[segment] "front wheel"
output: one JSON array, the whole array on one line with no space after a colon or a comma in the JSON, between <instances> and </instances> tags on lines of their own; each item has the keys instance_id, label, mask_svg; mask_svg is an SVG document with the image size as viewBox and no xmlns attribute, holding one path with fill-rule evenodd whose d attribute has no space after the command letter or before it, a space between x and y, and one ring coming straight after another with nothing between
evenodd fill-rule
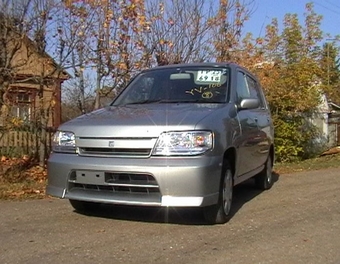
<instances>
[{"instance_id":1,"label":"front wheel","mask_svg":"<svg viewBox=\"0 0 340 264\"><path fill-rule=\"evenodd\" d=\"M229 220L232 202L233 194L233 174L230 165L226 162L223 172L220 187L218 203L214 205L204 208L204 216L206 221L211 224L221 224L225 223Z\"/></svg>"}]
</instances>

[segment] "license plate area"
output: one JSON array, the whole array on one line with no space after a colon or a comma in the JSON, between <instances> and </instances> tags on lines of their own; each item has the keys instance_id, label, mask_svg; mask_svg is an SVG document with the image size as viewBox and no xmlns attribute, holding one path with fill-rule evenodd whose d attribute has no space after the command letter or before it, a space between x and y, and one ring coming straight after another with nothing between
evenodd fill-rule
<instances>
[{"instance_id":1,"label":"license plate area","mask_svg":"<svg viewBox=\"0 0 340 264\"><path fill-rule=\"evenodd\" d=\"M92 171L76 171L76 178L75 183L88 184L96 184L101 185L105 184L105 174L104 172Z\"/></svg>"}]
</instances>

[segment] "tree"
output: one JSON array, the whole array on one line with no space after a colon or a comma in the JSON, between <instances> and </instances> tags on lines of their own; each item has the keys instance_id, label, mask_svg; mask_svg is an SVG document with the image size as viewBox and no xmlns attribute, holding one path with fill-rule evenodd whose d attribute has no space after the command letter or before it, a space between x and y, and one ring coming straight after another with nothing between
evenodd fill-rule
<instances>
[{"instance_id":1,"label":"tree","mask_svg":"<svg viewBox=\"0 0 340 264\"><path fill-rule=\"evenodd\" d=\"M238 0L229 1L227 0L220 0L218 9L217 13L212 21L214 28L213 32L214 40L213 38L214 53L216 60L220 62L227 61L233 61L237 60L237 55L242 49L239 44L242 36L242 31L244 24L249 18L252 12L252 6L255 1L250 1L242 2Z\"/></svg>"},{"instance_id":2,"label":"tree","mask_svg":"<svg viewBox=\"0 0 340 264\"><path fill-rule=\"evenodd\" d=\"M89 109L87 105L86 99L89 89L94 87L89 87L90 80L88 70L91 64L91 56L92 56L89 37L92 32L92 26L96 18L95 18L93 13L89 13L83 6L72 5L72 2L68 2L59 10L58 28L56 36L56 40L59 44L60 50L60 56L68 58L64 65L67 68L72 72L73 77L66 88L64 88L64 94L63 98L72 99L72 104L76 107L72 107L77 115L86 113L88 111L92 110L93 108ZM72 87L72 91L68 88Z\"/></svg>"},{"instance_id":3,"label":"tree","mask_svg":"<svg viewBox=\"0 0 340 264\"><path fill-rule=\"evenodd\" d=\"M14 129L21 130L25 129L30 131L37 139L37 148L33 151L39 160L40 165L43 166L46 162L48 142L47 137L48 123L51 119L52 111L55 105L55 99L57 91L52 90L53 84L56 80L60 80L60 76L64 75L64 70L48 55L48 51L57 55L59 47L48 42L56 28L54 18L60 7L58 2L53 0L27 0L19 1L7 0L0 3L0 7L2 11L0 15L0 40L1 44L0 59L0 98L1 116L4 122L2 128L3 133L7 133ZM37 98L34 97L36 109L32 109L34 113L29 121L24 123L20 118L12 118L10 111L11 90L14 83L18 86L23 83L38 86L37 93ZM45 96L46 91L54 95L47 98ZM58 62L62 63L64 59L60 54Z\"/></svg>"},{"instance_id":4,"label":"tree","mask_svg":"<svg viewBox=\"0 0 340 264\"><path fill-rule=\"evenodd\" d=\"M221 15L220 7L213 2L201 0L175 1L139 0L119 1L108 1L104 0L82 1L69 0L64 2L66 17L64 22L67 26L63 28L60 38L66 47L70 39L75 38L82 39L78 45L82 48L76 48L73 53L72 68L79 83L80 94L84 95L84 86L83 73L90 72L96 79L96 90L95 108L100 107L99 97L111 94L117 94L136 73L145 68L161 65L184 62L210 61L216 59L215 41L211 36L218 31L222 20L229 25L224 34L233 31L235 35L239 34L243 24L246 19L247 7L254 0L244 1L235 0L229 1L222 1L224 16ZM234 17L229 19L229 13L232 13ZM112 89L101 89L105 86Z\"/></svg>"},{"instance_id":5,"label":"tree","mask_svg":"<svg viewBox=\"0 0 340 264\"><path fill-rule=\"evenodd\" d=\"M213 26L211 22L215 15L212 3L203 0L199 0L179 1L181 0L159 2L155 0L148 0L146 6L146 12L147 20L150 24L149 29L143 38L142 43L145 55L148 59L149 65L145 66L164 65L178 63L205 61L209 58L208 48L210 43L209 41Z\"/></svg>"},{"instance_id":6,"label":"tree","mask_svg":"<svg viewBox=\"0 0 340 264\"><path fill-rule=\"evenodd\" d=\"M141 36L148 27L145 16L144 1L137 0L121 1L108 1L104 0L84 1L70 1L65 1L65 5L68 9L73 19L78 22L74 23L75 26L80 24L81 29L79 32L84 38L81 42L82 47L77 53L78 62L82 62L81 71L90 70L96 77L96 87L95 108L100 108L100 98L103 93L102 86L110 86L118 91L126 84L133 74L142 69L145 64L141 47ZM105 93L112 92L105 89ZM85 56L85 60L80 58ZM86 54L80 54L86 52Z\"/></svg>"},{"instance_id":7,"label":"tree","mask_svg":"<svg viewBox=\"0 0 340 264\"><path fill-rule=\"evenodd\" d=\"M310 153L310 145L318 133L314 126L310 124L309 117L313 116L319 104L322 91L322 87L319 77L322 72L319 62L320 54L320 42L322 35L320 28L321 17L314 12L312 4L307 4L304 19L304 25L301 24L296 14L286 14L281 32L277 19L273 19L271 23L266 27L266 35L262 38L258 38L254 40L250 34L243 39L242 46L243 51L238 53L238 61L252 70L256 72L264 88L273 115L275 128L275 134L276 156L278 161L287 161L307 157Z\"/></svg>"},{"instance_id":8,"label":"tree","mask_svg":"<svg viewBox=\"0 0 340 264\"><path fill-rule=\"evenodd\" d=\"M326 42L322 48L322 52L320 62L321 67L322 71L319 77L324 85L323 84L324 89L328 95L329 99L337 103L340 103L340 65L339 52L337 48L333 43Z\"/></svg>"},{"instance_id":9,"label":"tree","mask_svg":"<svg viewBox=\"0 0 340 264\"><path fill-rule=\"evenodd\" d=\"M93 77L88 74L83 74L83 84L84 90L80 89L79 84L80 86L79 80L75 77L70 80L63 86L62 109L63 109L62 114L62 122L65 122L76 117L89 112L93 111L94 107L95 97L95 90Z\"/></svg>"}]
</instances>

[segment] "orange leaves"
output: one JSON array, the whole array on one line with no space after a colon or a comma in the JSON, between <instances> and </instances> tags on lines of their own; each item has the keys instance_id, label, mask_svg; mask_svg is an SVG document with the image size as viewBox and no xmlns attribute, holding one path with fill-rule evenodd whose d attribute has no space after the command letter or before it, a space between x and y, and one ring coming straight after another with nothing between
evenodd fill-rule
<instances>
[{"instance_id":1,"label":"orange leaves","mask_svg":"<svg viewBox=\"0 0 340 264\"><path fill-rule=\"evenodd\" d=\"M224 8L228 6L229 1L227 0L220 0L220 6Z\"/></svg>"},{"instance_id":2,"label":"orange leaves","mask_svg":"<svg viewBox=\"0 0 340 264\"><path fill-rule=\"evenodd\" d=\"M124 62L119 62L117 65L117 67L118 69L126 71L128 68L126 63Z\"/></svg>"},{"instance_id":3,"label":"orange leaves","mask_svg":"<svg viewBox=\"0 0 340 264\"><path fill-rule=\"evenodd\" d=\"M145 15L139 15L138 18L138 22L141 26L145 27L148 23L147 24L147 19Z\"/></svg>"},{"instance_id":4,"label":"orange leaves","mask_svg":"<svg viewBox=\"0 0 340 264\"><path fill-rule=\"evenodd\" d=\"M239 60L240 51L240 39L242 35L242 31L245 21L248 20L250 13L247 3L242 2L242 3L238 0L220 0L217 14L213 18L208 20L208 24L212 26L216 33L213 42L215 47L217 60L220 61L235 61Z\"/></svg>"},{"instance_id":5,"label":"orange leaves","mask_svg":"<svg viewBox=\"0 0 340 264\"><path fill-rule=\"evenodd\" d=\"M10 158L3 156L1 157L0 170L0 189L4 189L4 192L0 193L1 198L6 198L17 199L31 197L44 197L45 193L45 189L47 177L47 173L46 169L36 165L34 160L29 157L25 155L21 158Z\"/></svg>"},{"instance_id":6,"label":"orange leaves","mask_svg":"<svg viewBox=\"0 0 340 264\"><path fill-rule=\"evenodd\" d=\"M264 42L263 38L257 38L256 40L256 44L262 45Z\"/></svg>"},{"instance_id":7,"label":"orange leaves","mask_svg":"<svg viewBox=\"0 0 340 264\"><path fill-rule=\"evenodd\" d=\"M166 40L162 38L163 39L161 39L157 42L161 45L166 45L170 48L172 48L174 45L174 43L169 40Z\"/></svg>"},{"instance_id":8,"label":"orange leaves","mask_svg":"<svg viewBox=\"0 0 340 264\"><path fill-rule=\"evenodd\" d=\"M23 123L23 120L20 118L14 117L10 120L10 125L11 123L12 127L16 128L17 127L21 127Z\"/></svg>"}]
</instances>

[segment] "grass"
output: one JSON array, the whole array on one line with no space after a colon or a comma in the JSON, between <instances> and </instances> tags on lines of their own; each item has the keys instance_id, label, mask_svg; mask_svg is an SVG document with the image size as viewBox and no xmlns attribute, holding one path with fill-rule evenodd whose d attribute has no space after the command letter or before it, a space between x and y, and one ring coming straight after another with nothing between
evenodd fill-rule
<instances>
[{"instance_id":1,"label":"grass","mask_svg":"<svg viewBox=\"0 0 340 264\"><path fill-rule=\"evenodd\" d=\"M340 167L340 153L337 154L327 155L305 160L303 161L292 163L279 163L275 164L274 169L275 172L279 174L284 174L305 171L312 170L316 170L328 168L333 168Z\"/></svg>"},{"instance_id":2,"label":"grass","mask_svg":"<svg viewBox=\"0 0 340 264\"><path fill-rule=\"evenodd\" d=\"M45 191L46 181L42 182L38 182L26 181L24 182L14 183L10 183L0 182L0 200L18 200L37 199L41 199L45 198Z\"/></svg>"},{"instance_id":3,"label":"grass","mask_svg":"<svg viewBox=\"0 0 340 264\"><path fill-rule=\"evenodd\" d=\"M35 163L29 160L28 161L18 160L9 160L0 162L0 200L15 200L38 199L46 198L45 189L47 182L47 176L46 169L42 169ZM293 163L279 163L275 164L274 169L275 172L281 175L291 173L311 170L315 170L340 167L340 153L336 154L328 155Z\"/></svg>"}]
</instances>

